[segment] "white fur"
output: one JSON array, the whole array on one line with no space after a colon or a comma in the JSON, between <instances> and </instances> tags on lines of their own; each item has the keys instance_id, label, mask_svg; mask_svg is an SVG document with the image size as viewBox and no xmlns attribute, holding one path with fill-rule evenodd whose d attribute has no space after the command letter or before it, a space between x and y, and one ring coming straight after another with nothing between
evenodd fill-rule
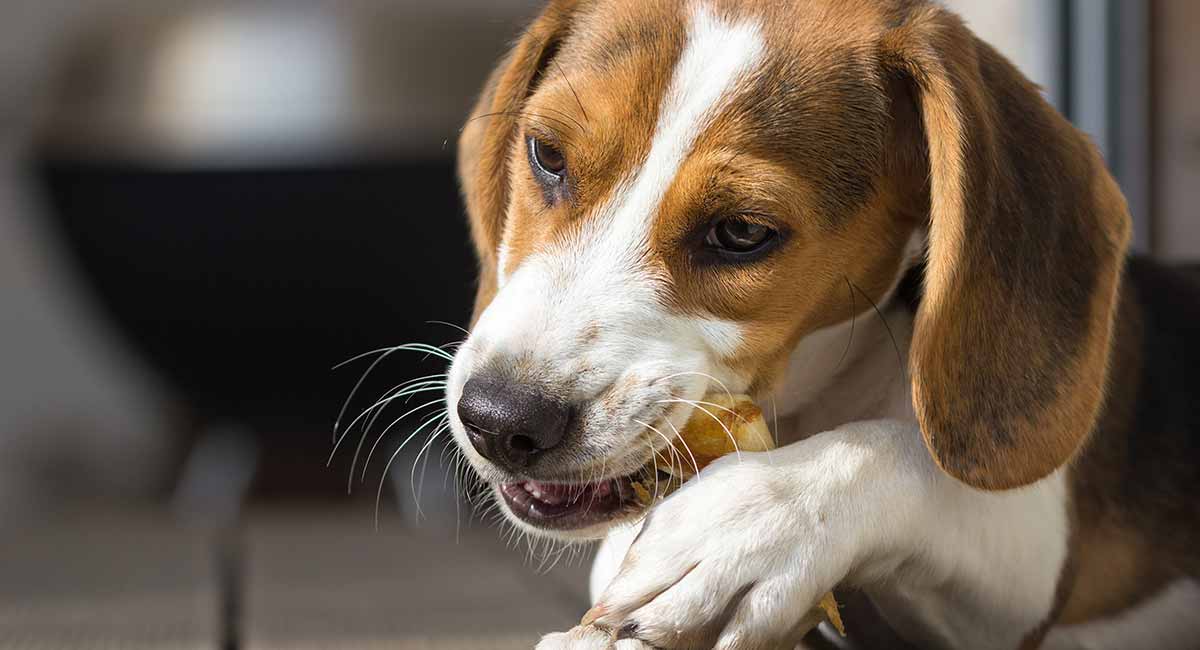
<instances>
[{"instance_id":1,"label":"white fur","mask_svg":"<svg viewBox=\"0 0 1200 650\"><path fill-rule=\"evenodd\" d=\"M997 492L981 492L967 487L938 471L934 483L933 509L925 511L911 562L866 580L867 591L890 624L908 638L928 648L1013 648L1050 613L1060 573L1067 551L1069 528L1065 480L1061 470L1027 488ZM925 460L933 467L926 451Z\"/></svg>"},{"instance_id":2,"label":"white fur","mask_svg":"<svg viewBox=\"0 0 1200 650\"><path fill-rule=\"evenodd\" d=\"M509 260L511 253L511 247L506 243L508 239L506 234L503 241L498 248L497 261L497 284L498 288L502 288L508 279L507 270Z\"/></svg>"},{"instance_id":3,"label":"white fur","mask_svg":"<svg viewBox=\"0 0 1200 650\"><path fill-rule=\"evenodd\" d=\"M598 601L618 614L600 622L614 623L625 617L638 624L640 639L669 648L674 629L692 629L718 617L720 608L746 584L765 585L747 594L746 616L723 630L725 642L777 643L786 639L785 630L825 591L842 582L867 586L890 620L904 631L917 630L928 647L1012 648L1049 613L1066 545L1065 487L1059 473L1026 489L995 493L972 490L938 470L925 450L916 423L888 420L850 424L767 453L720 460L656 509L618 575ZM624 528L606 542L598 561L610 564L632 534ZM618 572L610 565L593 567L593 587Z\"/></svg>"},{"instance_id":4,"label":"white fur","mask_svg":"<svg viewBox=\"0 0 1200 650\"><path fill-rule=\"evenodd\" d=\"M903 360L907 358L913 325L911 316L904 307L883 310L880 315L869 306L853 319L817 331L803 338L793 350L783 377L769 399L774 409L767 414L780 420L780 430L776 432L781 444L835 428L843 423L874 418L915 419L910 396L911 390Z\"/></svg>"},{"instance_id":5,"label":"white fur","mask_svg":"<svg viewBox=\"0 0 1200 650\"><path fill-rule=\"evenodd\" d=\"M633 524L616 527L607 535L599 546L593 561L592 569L589 578L589 593L592 603L598 602L602 592L614 579L629 548L640 531L643 523L640 521Z\"/></svg>"}]
</instances>

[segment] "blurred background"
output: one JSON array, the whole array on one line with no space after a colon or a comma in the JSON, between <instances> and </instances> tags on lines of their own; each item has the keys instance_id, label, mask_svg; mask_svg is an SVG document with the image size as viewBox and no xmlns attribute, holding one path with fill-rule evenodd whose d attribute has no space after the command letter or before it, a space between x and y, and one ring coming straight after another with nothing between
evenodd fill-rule
<instances>
[{"instance_id":1,"label":"blurred background","mask_svg":"<svg viewBox=\"0 0 1200 650\"><path fill-rule=\"evenodd\" d=\"M0 385L0 645L140 647L529 647L537 632L568 625L583 611L584 557L542 575L532 570L547 556L518 545L512 550L457 497L441 442L401 450L386 476L383 468L401 440L436 409L445 361L431 351L391 353L357 386L379 353L332 368L362 353L403 343L453 346L468 318L475 272L452 168L457 131L488 70L540 4L530 0L241 0L3 0L0 8ZM950 0L976 31L1011 57L1064 113L1094 137L1122 185L1135 216L1137 250L1174 261L1200 261L1200 74L1200 4L1189 0ZM409 404L425 408L395 426L363 468L374 434L356 456L356 430L330 459L335 421L352 391L343 426L404 380L424 377ZM372 432L391 423L388 411Z\"/></svg>"}]
</instances>

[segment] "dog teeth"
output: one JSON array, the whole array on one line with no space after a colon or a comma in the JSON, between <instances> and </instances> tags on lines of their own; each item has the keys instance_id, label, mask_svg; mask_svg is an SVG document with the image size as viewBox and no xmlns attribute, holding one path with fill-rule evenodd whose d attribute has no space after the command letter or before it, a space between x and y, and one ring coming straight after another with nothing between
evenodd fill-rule
<instances>
[{"instance_id":1,"label":"dog teeth","mask_svg":"<svg viewBox=\"0 0 1200 650\"><path fill-rule=\"evenodd\" d=\"M612 480L584 485L580 484L572 485L565 484L543 483L531 480L520 483L520 488L530 498L544 504L558 506L565 504L574 504L580 502L584 499L604 499L609 497L615 492L619 491L619 487Z\"/></svg>"},{"instance_id":2,"label":"dog teeth","mask_svg":"<svg viewBox=\"0 0 1200 650\"><path fill-rule=\"evenodd\" d=\"M558 491L548 485L544 490L542 485L532 481L528 481L523 486L526 491L536 500L552 505L558 505L562 503L562 498Z\"/></svg>"}]
</instances>

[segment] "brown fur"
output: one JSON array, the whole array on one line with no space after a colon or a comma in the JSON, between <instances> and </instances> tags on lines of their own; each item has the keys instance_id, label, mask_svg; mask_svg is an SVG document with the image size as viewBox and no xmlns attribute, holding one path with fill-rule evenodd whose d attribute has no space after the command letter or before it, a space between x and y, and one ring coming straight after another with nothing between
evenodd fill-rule
<instances>
[{"instance_id":1,"label":"brown fur","mask_svg":"<svg viewBox=\"0 0 1200 650\"><path fill-rule=\"evenodd\" d=\"M1071 588L1060 617L1065 624L1113 616L1159 592L1175 579L1200 576L1200 468L1200 409L1196 405L1197 383L1195 368L1200 367L1200 343L1195 341L1193 325L1200 320L1200 287L1173 272L1143 260L1134 259L1126 270L1111 362L1112 378L1103 414L1090 441L1072 464L1073 523Z\"/></svg>"},{"instance_id":2,"label":"brown fur","mask_svg":"<svg viewBox=\"0 0 1200 650\"><path fill-rule=\"evenodd\" d=\"M1145 408L1132 384L1149 371L1140 316L1145 308L1131 286L1119 291L1130 227L1126 204L1091 143L1044 102L1036 88L952 15L923 1L841 0L782 3L714 1L717 10L761 16L770 53L751 83L699 139L666 194L652 231L650 265L663 277L664 301L678 312L711 314L738 322L746 343L728 363L751 374L756 392L773 385L797 341L818 328L845 320L885 295L902 269L901 248L916 228L928 229L928 254L910 354L914 406L931 455L945 472L976 488L1003 489L1025 485L1069 464L1073 514L1072 551L1052 621L1075 622L1111 615L1159 589L1168 578L1197 571L1195 520L1187 521L1188 543L1154 554L1149 540L1168 535L1163 523L1184 521L1196 511L1155 502L1152 492L1122 492L1116 486L1135 477L1129 462ZM496 292L497 249L503 235L509 244L507 273L544 246L583 229L626 174L645 158L671 70L684 45L681 3L662 0L552 1L490 78L460 141L460 174L481 266L476 319ZM789 238L763 265L708 267L689 252L694 239L712 217L738 213L768 220ZM566 155L571 173L566 199L549 205L528 171L524 137L530 132L553 143ZM1195 452L1186 424L1173 421L1155 443L1161 449ZM1200 481L1178 468L1176 481ZM1195 492L1171 498L1195 502Z\"/></svg>"},{"instance_id":3,"label":"brown fur","mask_svg":"<svg viewBox=\"0 0 1200 650\"><path fill-rule=\"evenodd\" d=\"M1125 203L1092 145L1041 98L1036 88L994 50L971 35L955 16L922 6L884 37L888 65L912 78L923 119L931 181L930 240L924 301L917 316L911 355L915 405L925 439L936 461L948 473L974 486L989 489L1011 488L1038 480L1068 461L1093 430L1103 398L1117 286L1131 227Z\"/></svg>"}]
</instances>

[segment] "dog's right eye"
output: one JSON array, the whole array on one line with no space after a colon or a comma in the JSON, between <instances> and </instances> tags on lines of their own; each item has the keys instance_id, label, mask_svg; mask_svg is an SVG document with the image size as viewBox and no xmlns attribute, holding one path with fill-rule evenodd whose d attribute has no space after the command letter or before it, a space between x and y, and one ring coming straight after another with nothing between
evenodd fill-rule
<instances>
[{"instance_id":1,"label":"dog's right eye","mask_svg":"<svg viewBox=\"0 0 1200 650\"><path fill-rule=\"evenodd\" d=\"M566 173L566 160L560 150L534 137L528 138L529 157L535 172L543 182L550 184L561 183Z\"/></svg>"},{"instance_id":2,"label":"dog's right eye","mask_svg":"<svg viewBox=\"0 0 1200 650\"><path fill-rule=\"evenodd\" d=\"M780 235L777 230L765 224L739 216L719 218L709 228L704 241L706 247L723 259L730 261L749 261L769 251L778 241Z\"/></svg>"}]
</instances>

